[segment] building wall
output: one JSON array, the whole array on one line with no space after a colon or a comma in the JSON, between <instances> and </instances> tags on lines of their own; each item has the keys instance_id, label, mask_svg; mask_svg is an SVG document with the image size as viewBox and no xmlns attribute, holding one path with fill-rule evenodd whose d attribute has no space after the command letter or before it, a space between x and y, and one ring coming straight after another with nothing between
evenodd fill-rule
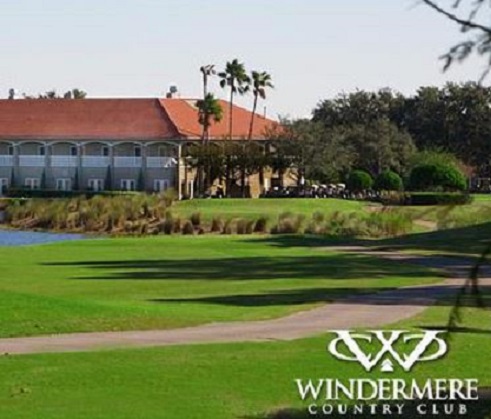
<instances>
[{"instance_id":1,"label":"building wall","mask_svg":"<svg viewBox=\"0 0 491 419\"><path fill-rule=\"evenodd\" d=\"M88 190L91 178L101 180L104 189L118 190L122 189L122 180L132 180L136 189L151 192L156 190L156 180L160 185L179 190L182 197L196 197L198 187L197 170L187 166L184 157L172 167L147 167L147 158L167 157L177 159L179 146L168 142L100 142L81 142L61 141L48 143L32 141L18 142L13 156L8 156L10 142L0 141L0 178L7 178L12 187L24 187L28 178L37 178L45 189L57 189L57 179L70 179L72 189ZM255 198L273 186L275 174L266 169L262 174L255 174L247 180L247 195ZM112 163L119 157L129 157L128 166L136 165L139 160L134 160L136 143L142 147L142 167L115 167ZM19 166L19 156L39 156L34 158L37 166ZM53 157L66 156L69 167L55 167ZM225 183L215 180L211 188L212 194L221 188L226 195ZM94 157L96 167L84 167L84 157ZM239 185L237 190L229 191L228 195L242 196ZM38 149L41 145L45 146L46 156L41 156ZM78 156L72 156L71 150L73 146L77 146ZM109 156L103 156L103 149L109 146ZM15 162L13 167L5 165L5 162ZM285 183L289 183L285 175ZM59 157L56 161L61 162Z\"/></svg>"},{"instance_id":2,"label":"building wall","mask_svg":"<svg viewBox=\"0 0 491 419\"><path fill-rule=\"evenodd\" d=\"M18 188L26 186L26 179L37 178L44 189L57 189L57 179L69 179L73 189L88 190L90 179L100 179L103 183L105 189L120 190L122 186L122 180L133 180L136 189L143 189L150 192L154 191L156 186L155 181L160 180L161 186L166 186L170 188L177 188L177 167L152 167L146 168L146 159L142 157L142 167L117 167L103 164L99 159L99 167L85 167L82 163L82 156L102 158L111 163L114 157L135 157L135 143L129 142L109 142L105 143L95 142L78 144L74 142L64 141L46 143L31 141L19 142L14 153L20 156L36 156L34 165L20 165L20 157L8 155L10 143L5 141L0 141L0 178L8 179L9 186ZM177 146L165 143L163 148L159 144L149 143L147 148L143 142L138 144L142 146L142 156L146 155L145 151L150 151L149 157L172 157L162 154L166 152L173 155L177 155ZM67 167L57 167L53 164L52 159L60 156L69 157ZM103 156L103 146L110 146L110 156ZM76 146L80 156L72 156L71 152L72 146ZM41 156L39 147L45 145L46 156ZM134 164L130 161L130 166Z\"/></svg>"}]
</instances>

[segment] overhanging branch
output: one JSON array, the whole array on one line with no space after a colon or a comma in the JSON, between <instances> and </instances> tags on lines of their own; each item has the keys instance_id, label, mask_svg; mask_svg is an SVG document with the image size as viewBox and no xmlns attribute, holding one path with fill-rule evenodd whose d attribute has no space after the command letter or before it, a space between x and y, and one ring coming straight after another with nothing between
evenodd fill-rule
<instances>
[{"instance_id":1,"label":"overhanging branch","mask_svg":"<svg viewBox=\"0 0 491 419\"><path fill-rule=\"evenodd\" d=\"M467 19L463 19L452 13L446 10L431 0L420 0L425 4L434 10L443 15L449 19L461 25L466 28L471 29L476 29L481 31L491 36L491 28L485 26L471 20Z\"/></svg>"}]
</instances>

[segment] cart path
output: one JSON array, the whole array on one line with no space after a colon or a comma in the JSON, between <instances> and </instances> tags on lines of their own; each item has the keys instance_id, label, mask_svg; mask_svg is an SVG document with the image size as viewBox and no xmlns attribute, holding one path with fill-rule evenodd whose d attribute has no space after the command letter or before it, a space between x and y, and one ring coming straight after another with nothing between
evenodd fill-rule
<instances>
[{"instance_id":1,"label":"cart path","mask_svg":"<svg viewBox=\"0 0 491 419\"><path fill-rule=\"evenodd\" d=\"M451 297L463 286L473 260L461 258L440 256L419 256L390 252L371 251L366 248L354 247L336 247L329 250L360 253L438 269L444 269L449 276L439 284L407 287L370 294L340 298L324 306L271 320L216 323L178 329L162 330L80 333L43 336L0 339L0 354L21 354L88 351L108 349L213 343L280 340L292 340L311 336L335 329L368 328L379 327L412 317L420 313L439 299ZM491 286L491 273L486 272L486 278L480 280L481 285Z\"/></svg>"}]
</instances>

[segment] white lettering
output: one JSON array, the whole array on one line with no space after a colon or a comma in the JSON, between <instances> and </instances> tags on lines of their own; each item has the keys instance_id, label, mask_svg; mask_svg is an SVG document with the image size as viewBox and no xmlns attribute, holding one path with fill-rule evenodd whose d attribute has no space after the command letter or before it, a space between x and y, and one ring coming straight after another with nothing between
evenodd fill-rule
<instances>
[{"instance_id":1,"label":"white lettering","mask_svg":"<svg viewBox=\"0 0 491 419\"><path fill-rule=\"evenodd\" d=\"M297 385L298 390L302 400L305 400L309 394L311 394L313 399L316 400L318 399L324 383L324 380L318 380L318 383L316 388L311 380L310 379L304 387L303 380L299 379L296 379L295 381Z\"/></svg>"}]
</instances>

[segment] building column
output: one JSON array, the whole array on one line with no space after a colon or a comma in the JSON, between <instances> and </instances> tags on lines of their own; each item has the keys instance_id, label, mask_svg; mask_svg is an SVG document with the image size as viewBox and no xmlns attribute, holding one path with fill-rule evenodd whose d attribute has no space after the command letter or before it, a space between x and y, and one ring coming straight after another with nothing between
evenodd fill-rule
<instances>
[{"instance_id":1,"label":"building column","mask_svg":"<svg viewBox=\"0 0 491 419\"><path fill-rule=\"evenodd\" d=\"M181 166L182 160L181 162L182 156L182 146L178 144L177 149L177 186L178 200L182 200L183 195L181 177Z\"/></svg>"},{"instance_id":2,"label":"building column","mask_svg":"<svg viewBox=\"0 0 491 419\"><path fill-rule=\"evenodd\" d=\"M109 187L111 191L115 189L114 187L115 183L114 184L115 174L115 168L114 166L115 162L115 158L114 160L115 154L114 149L116 144L112 143L108 143L109 149L109 154L110 166L108 170L110 174L110 183Z\"/></svg>"},{"instance_id":3,"label":"building column","mask_svg":"<svg viewBox=\"0 0 491 419\"><path fill-rule=\"evenodd\" d=\"M74 185L75 189L81 191L79 190L85 189L82 187L83 183L83 175L82 158L84 150L84 147L82 143L77 143L77 164L76 171L77 169L76 183L78 184Z\"/></svg>"},{"instance_id":4,"label":"building column","mask_svg":"<svg viewBox=\"0 0 491 419\"><path fill-rule=\"evenodd\" d=\"M47 187L48 179L48 175L52 174L48 172L51 167L50 157L51 155L51 143L45 142L43 143L42 143L44 147L44 167L43 172L41 176L40 183L40 189L50 189L48 188ZM55 190L56 188L56 178L55 181Z\"/></svg>"},{"instance_id":5,"label":"building column","mask_svg":"<svg viewBox=\"0 0 491 419\"><path fill-rule=\"evenodd\" d=\"M19 156L20 152L20 145L17 143L12 143L13 151L13 163L10 183L12 187L22 187L20 180L20 160Z\"/></svg>"},{"instance_id":6,"label":"building column","mask_svg":"<svg viewBox=\"0 0 491 419\"><path fill-rule=\"evenodd\" d=\"M142 166L140 170L141 170L142 184L142 192L146 191L147 171L147 145L148 144L144 143L139 146L141 146L141 150Z\"/></svg>"}]
</instances>

